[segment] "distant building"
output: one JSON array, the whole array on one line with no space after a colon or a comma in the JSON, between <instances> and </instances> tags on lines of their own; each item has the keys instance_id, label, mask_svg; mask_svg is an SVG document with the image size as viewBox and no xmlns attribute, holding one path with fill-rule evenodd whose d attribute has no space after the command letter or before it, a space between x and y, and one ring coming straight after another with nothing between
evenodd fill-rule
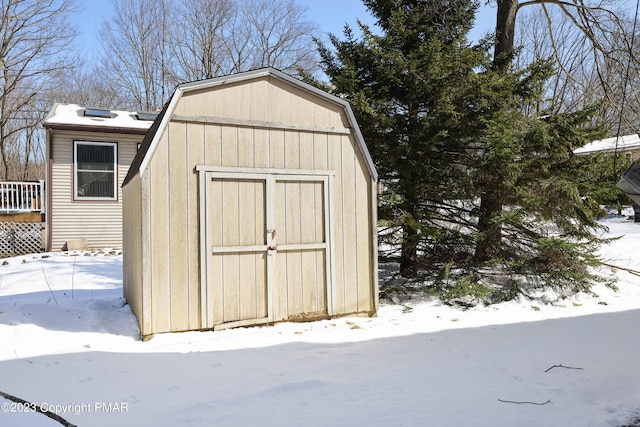
<instances>
[{"instance_id":1,"label":"distant building","mask_svg":"<svg viewBox=\"0 0 640 427\"><path fill-rule=\"evenodd\" d=\"M43 122L46 133L47 168L46 173L47 197L46 232L46 250L59 250L71 243L79 248L122 248L122 197L120 188L140 144L156 115L149 113L88 108L74 104L55 104Z\"/></svg>"},{"instance_id":2,"label":"distant building","mask_svg":"<svg viewBox=\"0 0 640 427\"><path fill-rule=\"evenodd\" d=\"M633 161L640 159L640 138L638 134L631 134L616 138L615 137L594 141L582 147L573 150L574 154L579 155L586 155L608 153L612 154L616 152L622 154L629 155Z\"/></svg>"}]
</instances>

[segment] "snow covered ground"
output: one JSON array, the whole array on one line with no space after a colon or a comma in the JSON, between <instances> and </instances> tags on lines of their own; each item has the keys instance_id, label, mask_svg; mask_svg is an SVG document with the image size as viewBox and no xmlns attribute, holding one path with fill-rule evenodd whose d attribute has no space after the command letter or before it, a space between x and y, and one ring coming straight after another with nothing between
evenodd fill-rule
<instances>
[{"instance_id":1,"label":"snow covered ground","mask_svg":"<svg viewBox=\"0 0 640 427\"><path fill-rule=\"evenodd\" d=\"M377 318L354 318L219 331L157 335L148 342L139 341L136 321L121 295L122 255L103 253L72 256L60 253L10 258L0 268L0 391L25 399L41 409L53 411L77 426L360 426L627 426L640 421L640 277L623 270L609 271L617 277L618 293L604 287L595 289L597 296L579 295L564 299L548 294L538 300L521 300L462 311L431 300L411 299L398 304L382 304ZM609 263L640 271L640 225L622 218L607 218L610 234L624 236L605 249ZM0 426L57 426L61 424L25 406L0 397Z\"/></svg>"}]
</instances>

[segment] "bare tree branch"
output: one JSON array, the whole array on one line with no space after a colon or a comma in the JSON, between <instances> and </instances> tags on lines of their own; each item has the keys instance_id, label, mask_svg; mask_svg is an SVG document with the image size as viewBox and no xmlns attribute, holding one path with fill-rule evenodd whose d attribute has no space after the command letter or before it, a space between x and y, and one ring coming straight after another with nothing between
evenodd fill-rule
<instances>
[{"instance_id":1,"label":"bare tree branch","mask_svg":"<svg viewBox=\"0 0 640 427\"><path fill-rule=\"evenodd\" d=\"M522 404L526 404L537 405L541 406L554 403L550 401L550 399L546 401L541 403L528 401L514 401L498 399L498 401L505 403Z\"/></svg>"},{"instance_id":2,"label":"bare tree branch","mask_svg":"<svg viewBox=\"0 0 640 427\"><path fill-rule=\"evenodd\" d=\"M67 70L72 66L67 54L77 34L69 22L69 15L76 10L76 0L2 0L0 11L0 152L2 177L8 180L11 176L10 171L23 175L15 165L9 165L11 144L25 144L25 140L17 136L22 132L36 126L35 117L28 114L37 109L37 96L47 92L52 77L63 70Z\"/></svg>"}]
</instances>

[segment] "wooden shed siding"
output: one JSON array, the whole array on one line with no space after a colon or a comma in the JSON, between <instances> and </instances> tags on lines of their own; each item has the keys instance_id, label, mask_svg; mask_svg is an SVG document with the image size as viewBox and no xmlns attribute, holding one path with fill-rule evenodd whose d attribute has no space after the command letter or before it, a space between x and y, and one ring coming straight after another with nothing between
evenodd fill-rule
<instances>
[{"instance_id":1,"label":"wooden shed siding","mask_svg":"<svg viewBox=\"0 0 640 427\"><path fill-rule=\"evenodd\" d=\"M172 331L171 316L170 271L172 264L169 236L171 224L169 216L170 200L167 196L169 189L169 181L172 174L169 169L168 140L168 134L165 133L153 155L154 157L148 171L150 179L149 218L149 237L153 239L149 247L151 287L151 323L154 331Z\"/></svg>"},{"instance_id":2,"label":"wooden shed siding","mask_svg":"<svg viewBox=\"0 0 640 427\"><path fill-rule=\"evenodd\" d=\"M169 167L168 171L169 185L168 193L169 201L169 240L168 244L170 261L169 263L170 269L169 273L171 302L170 303L172 330L187 330L189 326L189 264L184 261L189 255L183 256L178 254L187 254L189 233L191 229L195 229L198 225L189 223L188 209L189 205L188 197L189 193L187 174L190 172L187 163L186 137L187 139L186 125L182 123L177 123L169 129L168 152Z\"/></svg>"},{"instance_id":3,"label":"wooden shed siding","mask_svg":"<svg viewBox=\"0 0 640 427\"><path fill-rule=\"evenodd\" d=\"M344 215L343 200L344 184L343 180L341 139L341 135L329 135L327 150L328 152L328 169L335 171L333 194L333 204L334 252L335 262L334 266L335 276L335 292L334 297L335 311L342 313L347 313L346 309L347 305L345 266L345 261L349 260L350 250L344 246L345 238L344 239L345 229L343 221Z\"/></svg>"},{"instance_id":4,"label":"wooden shed siding","mask_svg":"<svg viewBox=\"0 0 640 427\"><path fill-rule=\"evenodd\" d=\"M123 263L123 291L125 299L139 320L143 319L143 297L142 276L143 272L142 261L142 220L141 181L139 175L132 180L128 186L122 189L123 201L129 208L123 211L123 231L123 247L127 248L123 255L128 261Z\"/></svg>"},{"instance_id":5,"label":"wooden shed siding","mask_svg":"<svg viewBox=\"0 0 640 427\"><path fill-rule=\"evenodd\" d=\"M370 191L362 191L370 188L370 179L363 168L364 161L353 146L353 136L316 133L244 128L195 123L171 123L154 154L155 158L149 169L151 180L151 200L150 235L154 236L150 259L153 285L153 330L176 330L197 329L200 323L199 274L198 267L199 247L197 199L197 176L193 169L195 165L205 163L211 166L326 169L335 170L333 194L334 226L336 311L346 313L371 311L371 282L373 273L370 258L371 240L367 211L371 209ZM319 311L327 298L326 291L315 290L308 295L302 294L302 288L288 280L284 293L275 295L274 310L278 321L290 310ZM279 257L279 271L294 275L302 280L307 276L324 274L320 268L327 261L322 253L303 254L317 258L315 271L300 271L300 254ZM226 308L226 312L214 313L215 318L241 318L239 311L260 310L256 308ZM177 251L186 253L184 261L170 255ZM344 225L362 221L362 226L352 229ZM252 145L245 143L251 134L258 141ZM216 298L224 298L225 290L211 289L219 294ZM168 238L162 237L162 229L169 229ZM165 188L170 196L170 201L164 197ZM238 274L255 274L242 271L237 269ZM363 250L357 247L365 241ZM232 266L227 266L225 270L229 273ZM302 192L307 196L316 193ZM167 143L174 138L177 143Z\"/></svg>"},{"instance_id":6,"label":"wooden shed siding","mask_svg":"<svg viewBox=\"0 0 640 427\"><path fill-rule=\"evenodd\" d=\"M278 124L293 124L300 126L334 128L348 128L349 126L342 107L297 88L292 87L276 78L265 77L251 82L229 83L221 85L216 91L214 96L207 96L208 89L186 92L182 97L173 114L180 116L207 116L228 119L234 119L241 118L246 121L257 121ZM262 100L255 103L251 100Z\"/></svg>"},{"instance_id":7,"label":"wooden shed siding","mask_svg":"<svg viewBox=\"0 0 640 427\"><path fill-rule=\"evenodd\" d=\"M190 225L187 244L188 275L189 281L187 282L188 292L189 329L201 329L200 269L199 264L194 260L199 260L200 247L199 234L200 225L199 218L199 180L197 174L192 172L194 165L203 164L205 160L205 126L194 124L186 127L186 144L187 156L184 171L187 177L188 195L187 208L187 219Z\"/></svg>"},{"instance_id":8,"label":"wooden shed siding","mask_svg":"<svg viewBox=\"0 0 640 427\"><path fill-rule=\"evenodd\" d=\"M373 187L373 183L366 173L366 166L361 156L355 156L356 167L355 168L355 198L356 216L354 220L356 228L356 241L357 241L355 262L357 270L358 301L357 302L358 312L369 311L375 310L374 299L372 296L376 291L371 287L374 281L373 272L374 261L371 254L377 254L377 246L373 241L374 237L370 224L375 223L376 219L371 212L377 207L372 208L373 201L371 198Z\"/></svg>"},{"instance_id":9,"label":"wooden shed siding","mask_svg":"<svg viewBox=\"0 0 640 427\"><path fill-rule=\"evenodd\" d=\"M149 196L142 200L143 224L142 248L148 244L142 263L143 276L144 300L141 304L144 317L142 334L213 327L215 323L266 316L267 305L271 304L275 320L283 320L292 312L319 312L328 309L330 313L372 312L375 308L374 257L371 252L375 244L369 221L374 208L373 186L364 157L355 144L355 135L344 131L348 121L342 107L291 87L275 79L264 78L250 83L224 85L212 94L209 90L188 92L181 97L172 114L182 116L168 122L158 140L141 182L141 191ZM333 213L330 233L334 264L329 272L334 279L334 290L305 288L302 284L317 277L324 283L328 249L304 251L277 252L279 282L284 284L266 297L261 283L266 273L263 255L245 255L230 263L215 255L208 257L209 278L204 290L208 300L234 302L214 305L213 312L201 313L204 308L211 310L201 299L200 274L200 220L200 183L195 165L249 168L327 170L334 174L326 182L287 182L282 187L277 215L284 215L286 228L278 231L278 241L304 242L320 238L325 232L323 224L295 211L291 206L307 206L314 210L328 203ZM255 225L243 234L229 234L231 224L222 228L214 222L207 226L206 239L214 241L213 233L220 233L220 244L250 244L263 236L265 225L256 225L259 188L249 181L229 185L221 183L218 190L211 184L208 191L231 191L232 198L225 198L225 213L222 206L210 207L209 217L233 216L237 223ZM280 127L270 128L263 123L257 126L210 121L209 117L244 118L261 122L280 123ZM332 200L324 200L323 185L331 185ZM254 202L239 195L248 190ZM308 126L297 130L293 123ZM251 99L266 99L263 104ZM191 121L185 117L202 118Z\"/></svg>"},{"instance_id":10,"label":"wooden shed siding","mask_svg":"<svg viewBox=\"0 0 640 427\"><path fill-rule=\"evenodd\" d=\"M141 140L143 136L114 134L107 134L91 132L84 133L64 131L56 131L51 133L53 157L51 167L51 204L49 212L50 218L51 235L50 246L52 250L60 250L67 240L85 238L90 248L122 247L122 194L120 190L121 184L136 153L137 145ZM74 180L73 157L73 140L117 142L118 164L117 172L118 194L118 201L85 201L73 200L73 184Z\"/></svg>"}]
</instances>

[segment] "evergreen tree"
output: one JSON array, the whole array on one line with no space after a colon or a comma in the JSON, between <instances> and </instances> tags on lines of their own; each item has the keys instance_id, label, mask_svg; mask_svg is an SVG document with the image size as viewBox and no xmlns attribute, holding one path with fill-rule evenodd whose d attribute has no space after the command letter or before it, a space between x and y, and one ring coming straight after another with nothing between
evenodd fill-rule
<instances>
[{"instance_id":1,"label":"evergreen tree","mask_svg":"<svg viewBox=\"0 0 640 427\"><path fill-rule=\"evenodd\" d=\"M510 279L527 278L528 282L586 291L597 277L591 273L589 267L599 264L595 252L600 242L594 232L600 227L596 221L598 207L589 202L580 191L579 159L573 155L572 148L604 136L605 129L590 125L597 112L597 107L572 112L558 113L551 101L543 99L543 87L554 71L550 61L539 61L524 69L507 73L489 68L478 73L477 86L470 86L467 98L469 109L466 121L471 124L469 136L477 148L478 157L469 166L475 193L476 240L473 260L467 265L479 278L482 267L489 265L509 279L507 288L517 293L524 282ZM497 246L493 245L492 236L487 239L483 203L488 199L499 202L499 209L493 211L491 226L499 230ZM478 247L491 248L478 257ZM539 107L546 104L546 110Z\"/></svg>"},{"instance_id":2,"label":"evergreen tree","mask_svg":"<svg viewBox=\"0 0 640 427\"><path fill-rule=\"evenodd\" d=\"M458 126L456 101L469 78L474 78L474 68L487 58L482 50L469 48L466 36L472 25L477 2L469 0L436 1L414 0L364 0L364 4L378 20L382 35L375 34L365 26L361 26L363 36L359 40L349 28L345 28L346 41L330 36L335 52L321 45L320 51L325 70L336 92L348 98L358 118L364 138L373 157L386 190L394 196L393 213L402 225L401 273L406 277L415 277L419 265L418 248L427 235L442 242L447 241L445 229L436 224L439 217L448 216L443 210L458 212L462 207L454 203L447 205L444 201L461 200L452 194L452 186L463 190L467 172L455 166L460 156L458 142L452 129ZM432 244L422 248L436 257ZM460 222L465 222L463 214L459 213Z\"/></svg>"},{"instance_id":3,"label":"evergreen tree","mask_svg":"<svg viewBox=\"0 0 640 427\"><path fill-rule=\"evenodd\" d=\"M558 113L551 100L544 99L543 87L554 71L551 61L540 60L521 70L506 71L501 61L510 62L511 57L492 58L489 39L471 47L466 38L478 4L469 0L364 0L365 5L377 19L380 35L361 25L362 35L359 39L347 26L344 41L331 35L332 49L320 45L321 59L334 91L350 101L382 180L390 194L386 199L398 224L402 226L401 274L409 278L425 272L441 292L452 286L482 283L500 298L511 297L521 291L523 282L575 289L588 289L596 278L588 267L598 264L595 212L579 191L576 158L570 149L604 136L604 130L590 125L597 108Z\"/></svg>"}]
</instances>

